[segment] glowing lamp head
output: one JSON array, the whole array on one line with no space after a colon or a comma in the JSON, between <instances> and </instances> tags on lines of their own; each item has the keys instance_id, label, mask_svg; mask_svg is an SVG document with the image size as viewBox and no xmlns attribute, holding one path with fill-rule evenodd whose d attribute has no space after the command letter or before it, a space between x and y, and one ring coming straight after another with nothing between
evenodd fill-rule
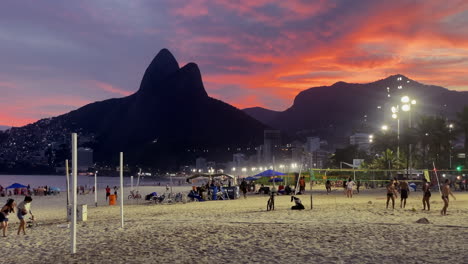
<instances>
[{"instance_id":1,"label":"glowing lamp head","mask_svg":"<svg viewBox=\"0 0 468 264\"><path fill-rule=\"evenodd\" d=\"M410 98L407 96L403 96L401 99L402 104L403 103L407 103L410 102Z\"/></svg>"},{"instance_id":2,"label":"glowing lamp head","mask_svg":"<svg viewBox=\"0 0 468 264\"><path fill-rule=\"evenodd\" d=\"M384 125L380 128L384 131L387 131L388 130L388 126L386 125Z\"/></svg>"},{"instance_id":3,"label":"glowing lamp head","mask_svg":"<svg viewBox=\"0 0 468 264\"><path fill-rule=\"evenodd\" d=\"M411 100L411 104L414 105L416 104L416 100Z\"/></svg>"},{"instance_id":4,"label":"glowing lamp head","mask_svg":"<svg viewBox=\"0 0 468 264\"><path fill-rule=\"evenodd\" d=\"M405 104L402 106L402 110L406 112L411 110L411 109L410 105L406 104Z\"/></svg>"},{"instance_id":5,"label":"glowing lamp head","mask_svg":"<svg viewBox=\"0 0 468 264\"><path fill-rule=\"evenodd\" d=\"M398 118L397 114L393 113L392 116L393 119L397 119Z\"/></svg>"}]
</instances>

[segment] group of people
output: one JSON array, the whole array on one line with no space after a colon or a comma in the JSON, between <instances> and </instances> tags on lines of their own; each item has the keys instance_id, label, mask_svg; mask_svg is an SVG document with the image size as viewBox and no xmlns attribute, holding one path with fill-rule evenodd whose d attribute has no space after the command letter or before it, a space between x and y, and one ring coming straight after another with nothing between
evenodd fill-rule
<instances>
[{"instance_id":1,"label":"group of people","mask_svg":"<svg viewBox=\"0 0 468 264\"><path fill-rule=\"evenodd\" d=\"M387 197L386 208L388 209L390 199L392 202L392 207L394 210L395 200L398 197L397 190L399 190L401 199L400 202L400 208L405 208L406 204L406 200L409 196L410 188L405 178L399 182L395 179L390 181L386 188L387 192ZM446 215L449 204L449 196L453 196L452 197L455 201L456 199L450 188L451 183L449 179L446 179L443 186L440 190L442 194L441 198L443 199L444 205L441 211L441 215ZM432 195L430 189L431 187L427 179L423 178L423 183L422 187L423 195L422 204L423 202L423 210L430 210L430 199Z\"/></svg>"},{"instance_id":2,"label":"group of people","mask_svg":"<svg viewBox=\"0 0 468 264\"><path fill-rule=\"evenodd\" d=\"M17 233L19 236L22 230L23 235L26 235L25 228L26 223L25 219L26 215L30 214L31 220L35 220L31 210L31 204L32 200L31 196L25 196L24 200L17 205L14 199L8 199L6 203L0 210L0 227L2 230L3 236L6 237L7 236L8 224L9 219L8 218L11 213L16 213L17 218L21 221ZM15 206L17 210L15 211Z\"/></svg>"},{"instance_id":3,"label":"group of people","mask_svg":"<svg viewBox=\"0 0 468 264\"><path fill-rule=\"evenodd\" d=\"M106 202L111 194L111 188L107 185L105 189L106 195ZM114 194L117 201L117 199L118 187L116 186L114 186L113 188L114 190Z\"/></svg>"}]
</instances>

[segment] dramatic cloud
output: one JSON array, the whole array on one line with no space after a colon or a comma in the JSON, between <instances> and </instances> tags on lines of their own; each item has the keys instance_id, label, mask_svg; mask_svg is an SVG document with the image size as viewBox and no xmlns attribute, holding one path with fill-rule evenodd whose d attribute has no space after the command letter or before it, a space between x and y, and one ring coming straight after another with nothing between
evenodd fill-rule
<instances>
[{"instance_id":1,"label":"dramatic cloud","mask_svg":"<svg viewBox=\"0 0 468 264\"><path fill-rule=\"evenodd\" d=\"M0 51L0 103L2 107L0 125L17 126L70 111L90 102L129 95L137 90L145 68L161 48L169 48L181 64L193 61L200 66L207 91L211 96L223 100L240 108L258 106L279 110L289 107L299 91L312 87L331 84L338 81L369 82L399 73L419 81L459 90L468 90L468 2L464 0L442 1L431 0L361 1L334 0L313 1L303 0L277 1L222 0L162 1L143 0L127 1L123 0L41 1L26 0L22 1L6 1L0 10L0 40L2 44Z\"/></svg>"}]
</instances>

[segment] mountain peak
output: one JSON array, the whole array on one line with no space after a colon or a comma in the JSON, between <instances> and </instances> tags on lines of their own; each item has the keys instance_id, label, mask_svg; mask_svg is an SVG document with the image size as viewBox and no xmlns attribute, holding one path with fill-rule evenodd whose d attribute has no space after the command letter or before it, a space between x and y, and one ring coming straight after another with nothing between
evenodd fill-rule
<instances>
[{"instance_id":1,"label":"mountain peak","mask_svg":"<svg viewBox=\"0 0 468 264\"><path fill-rule=\"evenodd\" d=\"M151 92L155 88L151 87L156 84L160 81L175 73L179 70L179 65L177 61L170 51L164 48L158 52L158 53L154 58L146 70L140 85L140 91L143 93Z\"/></svg>"}]
</instances>

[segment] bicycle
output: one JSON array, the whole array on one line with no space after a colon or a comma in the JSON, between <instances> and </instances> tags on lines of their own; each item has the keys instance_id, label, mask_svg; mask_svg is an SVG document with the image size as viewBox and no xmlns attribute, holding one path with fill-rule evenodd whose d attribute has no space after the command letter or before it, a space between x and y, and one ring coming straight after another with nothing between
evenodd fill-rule
<instances>
[{"instance_id":1,"label":"bicycle","mask_svg":"<svg viewBox=\"0 0 468 264\"><path fill-rule=\"evenodd\" d=\"M135 191L130 191L130 196L129 194L128 199L140 199L142 198L140 194L139 195L139 191L133 192Z\"/></svg>"},{"instance_id":2,"label":"bicycle","mask_svg":"<svg viewBox=\"0 0 468 264\"><path fill-rule=\"evenodd\" d=\"M270 192L270 197L267 203L267 211L275 210L274 209L274 198L275 194L274 192Z\"/></svg>"}]
</instances>

